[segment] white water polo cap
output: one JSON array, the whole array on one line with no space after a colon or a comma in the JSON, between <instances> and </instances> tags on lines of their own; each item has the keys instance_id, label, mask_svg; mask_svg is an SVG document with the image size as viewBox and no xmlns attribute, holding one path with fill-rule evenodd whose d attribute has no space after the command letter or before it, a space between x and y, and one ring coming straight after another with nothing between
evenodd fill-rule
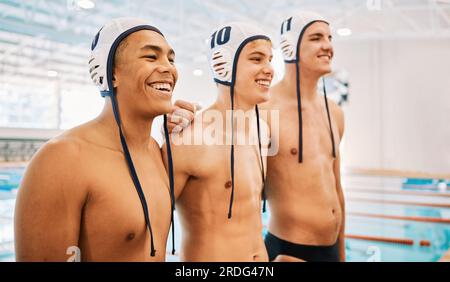
<instances>
[{"instance_id":1,"label":"white water polo cap","mask_svg":"<svg viewBox=\"0 0 450 282\"><path fill-rule=\"evenodd\" d=\"M232 22L224 25L215 30L207 41L208 46L208 61L210 65L215 82L230 86L235 79L237 65L237 61L242 50L249 42L259 39L271 40L268 34L253 24L241 22Z\"/></svg>"},{"instance_id":2,"label":"white water polo cap","mask_svg":"<svg viewBox=\"0 0 450 282\"><path fill-rule=\"evenodd\" d=\"M329 24L325 17L315 12L305 11L296 14L290 17L283 21L281 26L280 33L280 39L279 46L281 49L285 62L288 63L298 62L299 58L299 46L303 37L304 33L309 26L316 22L323 22Z\"/></svg>"},{"instance_id":3,"label":"white water polo cap","mask_svg":"<svg viewBox=\"0 0 450 282\"><path fill-rule=\"evenodd\" d=\"M286 64L295 63L296 71L296 84L297 106L299 134L298 143L298 162L303 164L303 118L301 109L302 100L301 102L300 71L300 47L305 31L313 24L317 22L323 22L329 25L329 22L324 17L319 14L314 12L305 11L303 12L297 13L283 21L281 25L280 36L280 47ZM323 77L323 83L324 101L326 108L327 115L329 123L330 137L332 144L332 154L333 158L336 158L336 149L333 132L331 124L331 119L326 92L325 80Z\"/></svg>"},{"instance_id":4,"label":"white water polo cap","mask_svg":"<svg viewBox=\"0 0 450 282\"><path fill-rule=\"evenodd\" d=\"M133 18L118 18L112 20L102 27L93 40L91 47L91 56L89 60L89 72L94 83L98 86L103 97L108 96L111 98L111 102L112 108L119 132L120 139L124 154L131 177L142 206L146 225L150 234L150 256L154 257L156 253L153 230L151 225L148 204L140 181L135 168L132 157L130 153L126 139L122 129L122 124L118 108L118 103L113 86L113 70L116 51L119 45L128 35L141 30L148 30L156 32L162 36L164 35L156 28L150 25L144 20ZM167 142L167 156L169 164L169 180L171 200L172 248L172 254L175 254L174 207L175 207L174 182L172 158L170 142ZM164 129L166 141L170 139L167 125L167 116L164 114Z\"/></svg>"},{"instance_id":5,"label":"white water polo cap","mask_svg":"<svg viewBox=\"0 0 450 282\"><path fill-rule=\"evenodd\" d=\"M158 33L163 36L163 34L156 27L149 25L148 21L136 18L118 18L110 21L101 28L93 40L91 47L91 55L89 59L89 70L91 78L96 85L98 86L103 97L111 95L113 91L113 86L112 84L114 59L117 48L121 42L130 34L142 30L150 30Z\"/></svg>"},{"instance_id":6,"label":"white water polo cap","mask_svg":"<svg viewBox=\"0 0 450 282\"><path fill-rule=\"evenodd\" d=\"M223 85L230 86L231 114L231 124L233 124L234 100L234 95L238 60L241 52L247 44L255 40L261 39L271 41L269 36L261 29L249 23L237 22L231 22L220 27L214 31L207 42L208 46L208 59L212 72L213 77L215 82ZM228 218L231 219L232 215L232 209L234 201L235 181L234 143L232 138L230 163L231 187L230 201L228 213ZM258 137L260 142L259 112L257 104L255 107L257 117ZM261 169L263 181L263 188L265 179L264 172L264 165L262 161L261 150L260 146ZM264 201L263 208L265 212L265 194L263 189L263 197ZM232 137L234 135L232 127Z\"/></svg>"}]
</instances>

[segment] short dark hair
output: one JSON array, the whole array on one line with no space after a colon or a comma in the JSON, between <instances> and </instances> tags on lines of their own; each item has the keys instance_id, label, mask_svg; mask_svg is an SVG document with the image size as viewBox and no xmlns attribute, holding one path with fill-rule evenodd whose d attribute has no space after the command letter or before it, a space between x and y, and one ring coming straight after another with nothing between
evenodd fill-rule
<instances>
[{"instance_id":1,"label":"short dark hair","mask_svg":"<svg viewBox=\"0 0 450 282\"><path fill-rule=\"evenodd\" d=\"M117 48L115 53L114 62L119 62L122 56L123 52L128 45L128 37L126 37L120 42Z\"/></svg>"}]
</instances>

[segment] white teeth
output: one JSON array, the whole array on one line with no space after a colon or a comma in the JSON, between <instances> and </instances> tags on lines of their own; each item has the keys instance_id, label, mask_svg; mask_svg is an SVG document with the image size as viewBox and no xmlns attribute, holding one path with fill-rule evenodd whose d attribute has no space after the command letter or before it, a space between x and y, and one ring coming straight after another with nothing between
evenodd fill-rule
<instances>
[{"instance_id":1,"label":"white teeth","mask_svg":"<svg viewBox=\"0 0 450 282\"><path fill-rule=\"evenodd\" d=\"M170 84L168 83L154 83L149 85L151 86L151 87L158 90L166 91L170 92L172 89Z\"/></svg>"},{"instance_id":2,"label":"white teeth","mask_svg":"<svg viewBox=\"0 0 450 282\"><path fill-rule=\"evenodd\" d=\"M269 87L270 85L270 81L266 80L258 80L255 82L263 86Z\"/></svg>"}]
</instances>

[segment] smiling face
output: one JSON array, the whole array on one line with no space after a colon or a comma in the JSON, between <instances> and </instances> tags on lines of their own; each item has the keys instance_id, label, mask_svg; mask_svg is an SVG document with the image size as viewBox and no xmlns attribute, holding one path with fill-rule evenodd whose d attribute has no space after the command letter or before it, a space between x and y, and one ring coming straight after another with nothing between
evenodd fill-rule
<instances>
[{"instance_id":1,"label":"smiling face","mask_svg":"<svg viewBox=\"0 0 450 282\"><path fill-rule=\"evenodd\" d=\"M238 60L235 90L236 98L244 102L249 105L254 105L265 102L269 100L269 90L274 71L271 63L272 57L272 45L270 41L262 39L258 39L249 43L243 48Z\"/></svg>"},{"instance_id":2,"label":"smiling face","mask_svg":"<svg viewBox=\"0 0 450 282\"><path fill-rule=\"evenodd\" d=\"M172 92L178 77L177 71L174 64L175 54L163 36L153 31L147 30L142 30L131 34L120 44L116 52L114 68L114 79L113 83L121 106L128 108L135 114L154 117L169 112L172 108L171 100Z\"/></svg>"},{"instance_id":3,"label":"smiling face","mask_svg":"<svg viewBox=\"0 0 450 282\"><path fill-rule=\"evenodd\" d=\"M334 54L332 43L331 44L332 38L330 28L328 24L323 22L316 22L307 28L303 35L303 37L300 46L300 65L302 69L317 73L321 76L331 72L331 64Z\"/></svg>"}]
</instances>

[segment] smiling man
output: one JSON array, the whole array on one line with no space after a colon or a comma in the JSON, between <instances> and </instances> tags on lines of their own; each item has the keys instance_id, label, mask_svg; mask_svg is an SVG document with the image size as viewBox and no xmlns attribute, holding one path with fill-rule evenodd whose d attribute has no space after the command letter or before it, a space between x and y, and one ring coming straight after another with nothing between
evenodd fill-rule
<instances>
[{"instance_id":1,"label":"smiling man","mask_svg":"<svg viewBox=\"0 0 450 282\"><path fill-rule=\"evenodd\" d=\"M79 249L81 257L75 258L84 261L164 261L166 253L166 243L171 220L171 197L168 178L164 166L159 146L150 135L153 120L158 116L172 111L171 97L177 78L177 71L174 65L175 54L160 31L143 20L126 18L120 18L107 23L98 33L92 44L92 54L89 64L91 76L105 98L105 104L102 112L96 119L69 130L45 144L34 157L28 167L19 191L16 208L15 227L16 259L20 261L65 261L70 258L71 251Z\"/></svg>"},{"instance_id":2,"label":"smiling man","mask_svg":"<svg viewBox=\"0 0 450 282\"><path fill-rule=\"evenodd\" d=\"M262 235L261 204L265 162L265 158L261 157L257 142L239 142L238 140L251 140L250 136L257 136L257 110L256 105L269 100L269 89L273 74L273 69L270 63L272 58L272 44L266 34L252 25L244 23L231 23L223 26L213 33L209 41L209 61L218 90L216 102L195 118L191 125L182 132L183 144L173 143L172 147L174 159L175 197L182 227L182 238L181 261L268 261L267 254ZM194 142L201 139L200 145ZM262 136L267 136L267 130Z\"/></svg>"},{"instance_id":3,"label":"smiling man","mask_svg":"<svg viewBox=\"0 0 450 282\"><path fill-rule=\"evenodd\" d=\"M342 110L334 103L318 93L317 87L319 79L331 72L331 63L334 53L329 23L321 16L312 12L302 12L289 18L282 23L280 44L286 64L285 75L281 81L271 89L271 101L260 106L263 109L280 111L279 130L271 130L273 140L279 140L279 153L268 158L267 179L267 197L271 214L267 236L265 240L270 260L285 261L345 261L345 240L344 236L345 210L344 197L340 179L340 159L339 144L344 132L344 118Z\"/></svg>"}]
</instances>

